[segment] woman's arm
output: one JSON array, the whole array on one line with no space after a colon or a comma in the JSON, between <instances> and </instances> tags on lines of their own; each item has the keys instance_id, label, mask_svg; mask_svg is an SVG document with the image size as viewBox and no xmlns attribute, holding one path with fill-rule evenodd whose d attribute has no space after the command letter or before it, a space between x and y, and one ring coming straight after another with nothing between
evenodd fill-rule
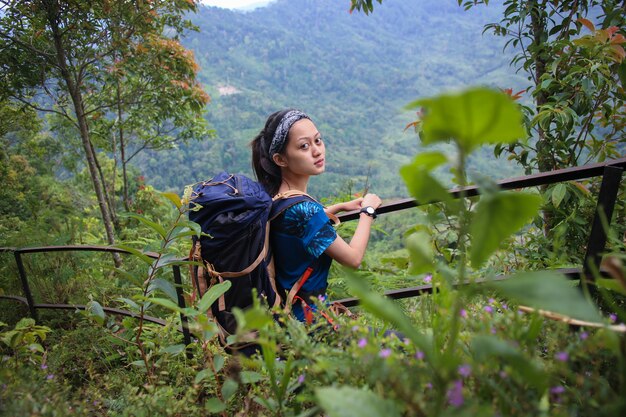
<instances>
[{"instance_id":1,"label":"woman's arm","mask_svg":"<svg viewBox=\"0 0 626 417\"><path fill-rule=\"evenodd\" d=\"M341 264L355 269L359 267L363 259L370 235L371 227L374 219L365 213L361 213L357 227L353 236L349 243L339 236L334 241L326 250L325 253ZM374 194L367 194L362 200L359 207L371 206L377 209L381 203L380 198Z\"/></svg>"},{"instance_id":2,"label":"woman's arm","mask_svg":"<svg viewBox=\"0 0 626 417\"><path fill-rule=\"evenodd\" d=\"M329 206L324 209L326 213L335 214L346 211L351 211L360 209L362 206L363 197L349 201L336 204Z\"/></svg>"}]
</instances>

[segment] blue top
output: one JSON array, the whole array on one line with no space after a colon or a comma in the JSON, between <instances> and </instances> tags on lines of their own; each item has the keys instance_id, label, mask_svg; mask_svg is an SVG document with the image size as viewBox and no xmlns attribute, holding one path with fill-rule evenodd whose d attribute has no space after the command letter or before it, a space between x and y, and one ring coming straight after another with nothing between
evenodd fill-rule
<instances>
[{"instance_id":1,"label":"blue top","mask_svg":"<svg viewBox=\"0 0 626 417\"><path fill-rule=\"evenodd\" d=\"M272 222L270 239L273 252L277 284L288 292L298 280L309 266L314 270L300 291L308 292L326 289L328 275L332 259L323 252L330 246L337 236L336 232L320 203L308 200L295 204L286 210ZM294 303L292 312L299 320L304 321L304 314L300 303Z\"/></svg>"}]
</instances>

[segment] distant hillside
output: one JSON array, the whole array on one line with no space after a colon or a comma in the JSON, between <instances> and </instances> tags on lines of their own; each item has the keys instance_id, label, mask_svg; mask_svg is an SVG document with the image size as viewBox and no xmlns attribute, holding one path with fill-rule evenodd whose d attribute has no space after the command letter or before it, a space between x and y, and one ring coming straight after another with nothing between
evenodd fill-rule
<instances>
[{"instance_id":1,"label":"distant hillside","mask_svg":"<svg viewBox=\"0 0 626 417\"><path fill-rule=\"evenodd\" d=\"M323 197L345 190L350 181L358 191L368 175L371 189L388 197L404 196L405 190L397 174L398 168L416 152L418 145L416 135L402 131L412 115L402 110L403 105L417 98L471 85L484 84L496 87L521 87L524 81L507 66L510 58L502 54L502 40L481 32L485 23L499 20L501 6L479 7L465 13L455 0L385 1L369 16L348 13L349 0L280 0L248 13L203 6L191 20L201 29L187 38L184 43L193 50L201 67L200 78L212 98L206 116L219 135L216 140L142 157L139 163L149 182L160 188L180 189L185 184L208 177L222 169L250 173L248 143L259 130L270 113L286 106L299 107L310 114L327 140L329 167L322 181L313 180L311 192ZM492 170L486 160L480 160L481 170ZM509 175L510 171L493 174L498 177Z\"/></svg>"}]
</instances>

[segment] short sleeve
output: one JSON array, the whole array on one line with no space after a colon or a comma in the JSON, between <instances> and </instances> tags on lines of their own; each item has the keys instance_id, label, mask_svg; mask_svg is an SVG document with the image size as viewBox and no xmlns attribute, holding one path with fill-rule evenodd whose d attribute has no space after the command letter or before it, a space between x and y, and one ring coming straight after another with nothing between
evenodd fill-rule
<instances>
[{"instance_id":1,"label":"short sleeve","mask_svg":"<svg viewBox=\"0 0 626 417\"><path fill-rule=\"evenodd\" d=\"M337 236L336 232L324 210L322 205L313 201L303 201L287 209L284 214L283 231L298 236L302 241L303 247L307 254L313 258L318 258L333 243Z\"/></svg>"}]
</instances>

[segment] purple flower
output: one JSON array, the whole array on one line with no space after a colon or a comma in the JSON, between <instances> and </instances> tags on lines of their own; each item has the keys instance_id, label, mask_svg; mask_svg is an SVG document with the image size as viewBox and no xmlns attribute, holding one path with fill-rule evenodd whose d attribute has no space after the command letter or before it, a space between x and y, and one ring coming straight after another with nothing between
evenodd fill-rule
<instances>
[{"instance_id":1,"label":"purple flower","mask_svg":"<svg viewBox=\"0 0 626 417\"><path fill-rule=\"evenodd\" d=\"M41 364L40 368L43 370L47 369L49 367L45 364Z\"/></svg>"},{"instance_id":2,"label":"purple flower","mask_svg":"<svg viewBox=\"0 0 626 417\"><path fill-rule=\"evenodd\" d=\"M428 389L432 389L433 387L433 386L431 382L427 382L429 383L426 383L425 387Z\"/></svg>"},{"instance_id":3,"label":"purple flower","mask_svg":"<svg viewBox=\"0 0 626 417\"><path fill-rule=\"evenodd\" d=\"M351 329L353 332L357 332L360 328L358 325L354 325Z\"/></svg>"},{"instance_id":4,"label":"purple flower","mask_svg":"<svg viewBox=\"0 0 626 417\"><path fill-rule=\"evenodd\" d=\"M560 351L562 352L557 352L555 355L555 359L558 361L563 362L567 362L569 358L569 354L566 352L564 351Z\"/></svg>"},{"instance_id":5,"label":"purple flower","mask_svg":"<svg viewBox=\"0 0 626 417\"><path fill-rule=\"evenodd\" d=\"M463 384L461 380L456 380L451 388L447 392L447 396L449 404L455 407L461 407L464 403L464 399L462 390L463 388Z\"/></svg>"},{"instance_id":6,"label":"purple flower","mask_svg":"<svg viewBox=\"0 0 626 417\"><path fill-rule=\"evenodd\" d=\"M550 393L556 395L557 395L561 394L565 392L565 388L562 386L558 385L550 388Z\"/></svg>"},{"instance_id":7,"label":"purple flower","mask_svg":"<svg viewBox=\"0 0 626 417\"><path fill-rule=\"evenodd\" d=\"M489 298L488 301L490 305L496 304L495 303L495 299L493 298Z\"/></svg>"},{"instance_id":8,"label":"purple flower","mask_svg":"<svg viewBox=\"0 0 626 417\"><path fill-rule=\"evenodd\" d=\"M588 333L583 331L584 332L581 332L579 336L581 340L586 340L588 337Z\"/></svg>"},{"instance_id":9,"label":"purple flower","mask_svg":"<svg viewBox=\"0 0 626 417\"><path fill-rule=\"evenodd\" d=\"M305 380L305 375L303 374L301 374L299 375L297 380L298 384L302 384Z\"/></svg>"},{"instance_id":10,"label":"purple flower","mask_svg":"<svg viewBox=\"0 0 626 417\"><path fill-rule=\"evenodd\" d=\"M491 314L493 312L493 308L490 306L485 306L484 309L484 311Z\"/></svg>"},{"instance_id":11,"label":"purple flower","mask_svg":"<svg viewBox=\"0 0 626 417\"><path fill-rule=\"evenodd\" d=\"M383 348L379 353L379 357L382 358L386 358L390 356L392 352L392 350L388 348Z\"/></svg>"},{"instance_id":12,"label":"purple flower","mask_svg":"<svg viewBox=\"0 0 626 417\"><path fill-rule=\"evenodd\" d=\"M490 331L492 334L496 334L497 331L495 327L492 327L491 326Z\"/></svg>"},{"instance_id":13,"label":"purple flower","mask_svg":"<svg viewBox=\"0 0 626 417\"><path fill-rule=\"evenodd\" d=\"M615 323L617 320L617 315L612 313L612 314L609 315L609 320L610 318L611 323Z\"/></svg>"},{"instance_id":14,"label":"purple flower","mask_svg":"<svg viewBox=\"0 0 626 417\"><path fill-rule=\"evenodd\" d=\"M432 275L428 274L430 275L426 275L423 279L423 282L427 284L430 283L431 283L432 279Z\"/></svg>"},{"instance_id":15,"label":"purple flower","mask_svg":"<svg viewBox=\"0 0 626 417\"><path fill-rule=\"evenodd\" d=\"M358 342L358 347L360 348L364 348L367 344L367 339L363 338L361 338Z\"/></svg>"},{"instance_id":16,"label":"purple flower","mask_svg":"<svg viewBox=\"0 0 626 417\"><path fill-rule=\"evenodd\" d=\"M46 377L47 380L50 380L54 378L54 374L48 374Z\"/></svg>"},{"instance_id":17,"label":"purple flower","mask_svg":"<svg viewBox=\"0 0 626 417\"><path fill-rule=\"evenodd\" d=\"M465 309L461 309L460 312L460 316L463 318L467 318L468 314L467 316L467 311Z\"/></svg>"},{"instance_id":18,"label":"purple flower","mask_svg":"<svg viewBox=\"0 0 626 417\"><path fill-rule=\"evenodd\" d=\"M508 305L506 303L502 303L501 305L502 309L507 310L508 310Z\"/></svg>"},{"instance_id":19,"label":"purple flower","mask_svg":"<svg viewBox=\"0 0 626 417\"><path fill-rule=\"evenodd\" d=\"M459 374L463 377L469 377L471 374L471 369L470 365L465 364L460 366L459 366L458 370Z\"/></svg>"},{"instance_id":20,"label":"purple flower","mask_svg":"<svg viewBox=\"0 0 626 417\"><path fill-rule=\"evenodd\" d=\"M415 355L416 359L421 360L423 360L425 355L424 356L424 352L418 350Z\"/></svg>"}]
</instances>

